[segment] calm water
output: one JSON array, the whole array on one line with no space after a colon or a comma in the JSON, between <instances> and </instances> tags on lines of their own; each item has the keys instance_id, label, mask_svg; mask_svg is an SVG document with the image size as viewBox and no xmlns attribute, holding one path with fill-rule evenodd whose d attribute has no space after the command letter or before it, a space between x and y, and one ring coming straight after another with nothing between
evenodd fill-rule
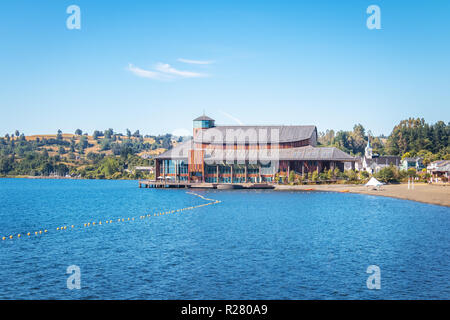
<instances>
[{"instance_id":1,"label":"calm water","mask_svg":"<svg viewBox=\"0 0 450 320\"><path fill-rule=\"evenodd\" d=\"M310 192L236 191L195 191L204 196L220 200L220 204L212 205L181 213L154 217L148 219L83 228L84 223L109 219L113 220L206 203L201 198L188 194L183 190L138 189L136 181L91 181L0 179L0 237L48 229L48 233L43 236L0 241L0 299L323 299L450 299L450 208L393 199L360 195ZM368 290L366 286L366 267L377 264L381 269L381 290ZM81 268L81 290L68 290L66 269L71 264ZM56 227L75 224L76 228L70 231L56 231Z\"/></svg>"}]
</instances>

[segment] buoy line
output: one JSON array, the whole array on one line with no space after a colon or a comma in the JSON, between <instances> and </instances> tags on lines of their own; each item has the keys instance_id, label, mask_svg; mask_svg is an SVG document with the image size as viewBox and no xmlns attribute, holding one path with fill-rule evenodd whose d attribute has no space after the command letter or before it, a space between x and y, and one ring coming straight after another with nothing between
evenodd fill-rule
<instances>
[{"instance_id":1,"label":"buoy line","mask_svg":"<svg viewBox=\"0 0 450 320\"><path fill-rule=\"evenodd\" d=\"M37 231L13 234L6 236L2 236L1 239L2 241L9 240L32 237L33 236L38 236L46 234L51 233L49 230L61 231L72 230L78 228L86 228L90 227L103 225L107 224L127 222L136 221L137 219L142 220L147 218L171 214L185 212L183 211L191 210L202 207L221 203L221 201L213 199L207 198L199 194L192 192L185 192L198 197L206 201L210 201L208 203L177 209L170 210L156 213L130 217L114 219L108 219L101 221L95 222L89 222L78 225L66 225L60 226L55 229L45 229L43 228Z\"/></svg>"}]
</instances>

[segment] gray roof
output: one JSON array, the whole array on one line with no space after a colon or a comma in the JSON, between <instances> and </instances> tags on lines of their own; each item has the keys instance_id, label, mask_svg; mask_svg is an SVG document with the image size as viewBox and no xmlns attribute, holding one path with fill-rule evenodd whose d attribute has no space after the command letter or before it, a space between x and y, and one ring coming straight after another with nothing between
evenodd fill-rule
<instances>
[{"instance_id":1,"label":"gray roof","mask_svg":"<svg viewBox=\"0 0 450 320\"><path fill-rule=\"evenodd\" d=\"M249 143L249 144L265 142L270 143L280 142L278 143L293 142L308 139L317 133L316 127L312 125L300 126L292 126L277 125L273 126L218 126L204 130L200 130L194 139L196 142L225 144L229 143L233 144L237 143L240 144Z\"/></svg>"},{"instance_id":2,"label":"gray roof","mask_svg":"<svg viewBox=\"0 0 450 320\"><path fill-rule=\"evenodd\" d=\"M388 155L386 156L382 156L374 157L371 159L367 159L368 164L372 164L373 163L381 165L388 165L392 164L397 166L400 165L401 161L401 157L400 156L396 156Z\"/></svg>"},{"instance_id":3,"label":"gray roof","mask_svg":"<svg viewBox=\"0 0 450 320\"><path fill-rule=\"evenodd\" d=\"M449 172L450 172L450 164L445 164L447 165L437 167L437 168L432 171Z\"/></svg>"},{"instance_id":4,"label":"gray roof","mask_svg":"<svg viewBox=\"0 0 450 320\"><path fill-rule=\"evenodd\" d=\"M357 159L334 147L315 147L307 146L305 147L283 149L243 150L228 150L216 149L208 150L208 153L205 157L205 161L231 161L235 160L240 161L254 161L259 160L264 161L289 160L306 161L310 160L315 161L315 160L328 161L356 161Z\"/></svg>"},{"instance_id":5,"label":"gray roof","mask_svg":"<svg viewBox=\"0 0 450 320\"><path fill-rule=\"evenodd\" d=\"M206 120L213 121L215 120L205 115L203 115L201 116L196 118L192 121L199 121Z\"/></svg>"},{"instance_id":6,"label":"gray roof","mask_svg":"<svg viewBox=\"0 0 450 320\"><path fill-rule=\"evenodd\" d=\"M303 147L282 149L242 150L206 149L205 161L247 160L248 161L260 160L264 161L275 160L289 160L306 161L310 160L335 161L356 161L356 158L334 147L318 147L307 146ZM187 160L189 156L189 152L193 147L192 140L188 140L165 152L156 157L158 159L164 159Z\"/></svg>"},{"instance_id":7,"label":"gray roof","mask_svg":"<svg viewBox=\"0 0 450 320\"><path fill-rule=\"evenodd\" d=\"M440 161L435 161L430 164L432 165L428 167L434 172L450 172L450 160L438 160Z\"/></svg>"},{"instance_id":8,"label":"gray roof","mask_svg":"<svg viewBox=\"0 0 450 320\"><path fill-rule=\"evenodd\" d=\"M406 157L401 161L405 161L412 162L422 161L422 158L418 157L410 158L412 157Z\"/></svg>"},{"instance_id":9,"label":"gray roof","mask_svg":"<svg viewBox=\"0 0 450 320\"><path fill-rule=\"evenodd\" d=\"M193 149L192 141L191 139L181 143L171 149L166 151L159 155L154 158L158 159L173 159L180 160L187 159L189 155L189 150Z\"/></svg>"}]
</instances>

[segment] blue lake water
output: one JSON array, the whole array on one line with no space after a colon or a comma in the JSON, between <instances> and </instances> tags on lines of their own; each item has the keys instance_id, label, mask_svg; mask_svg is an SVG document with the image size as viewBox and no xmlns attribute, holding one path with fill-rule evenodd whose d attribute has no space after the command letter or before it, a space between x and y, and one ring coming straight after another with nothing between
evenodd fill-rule
<instances>
[{"instance_id":1,"label":"blue lake water","mask_svg":"<svg viewBox=\"0 0 450 320\"><path fill-rule=\"evenodd\" d=\"M142 215L197 205L209 202L180 189L139 189L135 181L47 180L0 179L0 237L14 235L14 239L0 240L0 299L425 299L450 299L450 208L394 199L361 195L318 192L231 191L194 191L206 197L220 200L221 203L167 215L138 219ZM369 290L366 285L368 265L378 265L381 271L381 290ZM71 265L79 265L81 273L81 289L68 290L66 268ZM97 222L96 227L82 227L87 222ZM46 229L47 233L35 237L34 232ZM68 225L70 230L56 231L62 225ZM113 220L113 224L104 224L105 220ZM116 222L122 217L127 222Z\"/></svg>"}]
</instances>

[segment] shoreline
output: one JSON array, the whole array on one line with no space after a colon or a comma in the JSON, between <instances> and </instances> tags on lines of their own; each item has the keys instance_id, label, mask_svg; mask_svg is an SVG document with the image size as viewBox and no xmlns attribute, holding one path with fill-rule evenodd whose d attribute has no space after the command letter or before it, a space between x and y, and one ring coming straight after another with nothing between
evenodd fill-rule
<instances>
[{"instance_id":1,"label":"shoreline","mask_svg":"<svg viewBox=\"0 0 450 320\"><path fill-rule=\"evenodd\" d=\"M329 192L348 193L361 194L394 198L403 200L407 200L430 204L450 207L450 185L446 184L436 184L416 183L413 189L408 190L408 185L404 183L400 184L394 184L384 185L378 190L373 190L372 188L361 185L357 185L345 184L341 185L337 184L321 185L300 185L296 186L286 185L277 185L274 190L277 191L320 191Z\"/></svg>"},{"instance_id":2,"label":"shoreline","mask_svg":"<svg viewBox=\"0 0 450 320\"><path fill-rule=\"evenodd\" d=\"M436 184L416 183L413 189L409 190L406 183L394 184L383 185L379 190L375 190L362 184L329 184L307 185L275 185L274 191L321 191L326 192L349 193L379 196L414 201L422 203L444 206L445 207L450 207L450 184ZM39 179L68 180L106 180L111 181L115 180L120 181L139 181L135 179L90 179L71 177L15 176L6 176L1 178L5 178L14 179L18 178L25 179Z\"/></svg>"}]
</instances>

